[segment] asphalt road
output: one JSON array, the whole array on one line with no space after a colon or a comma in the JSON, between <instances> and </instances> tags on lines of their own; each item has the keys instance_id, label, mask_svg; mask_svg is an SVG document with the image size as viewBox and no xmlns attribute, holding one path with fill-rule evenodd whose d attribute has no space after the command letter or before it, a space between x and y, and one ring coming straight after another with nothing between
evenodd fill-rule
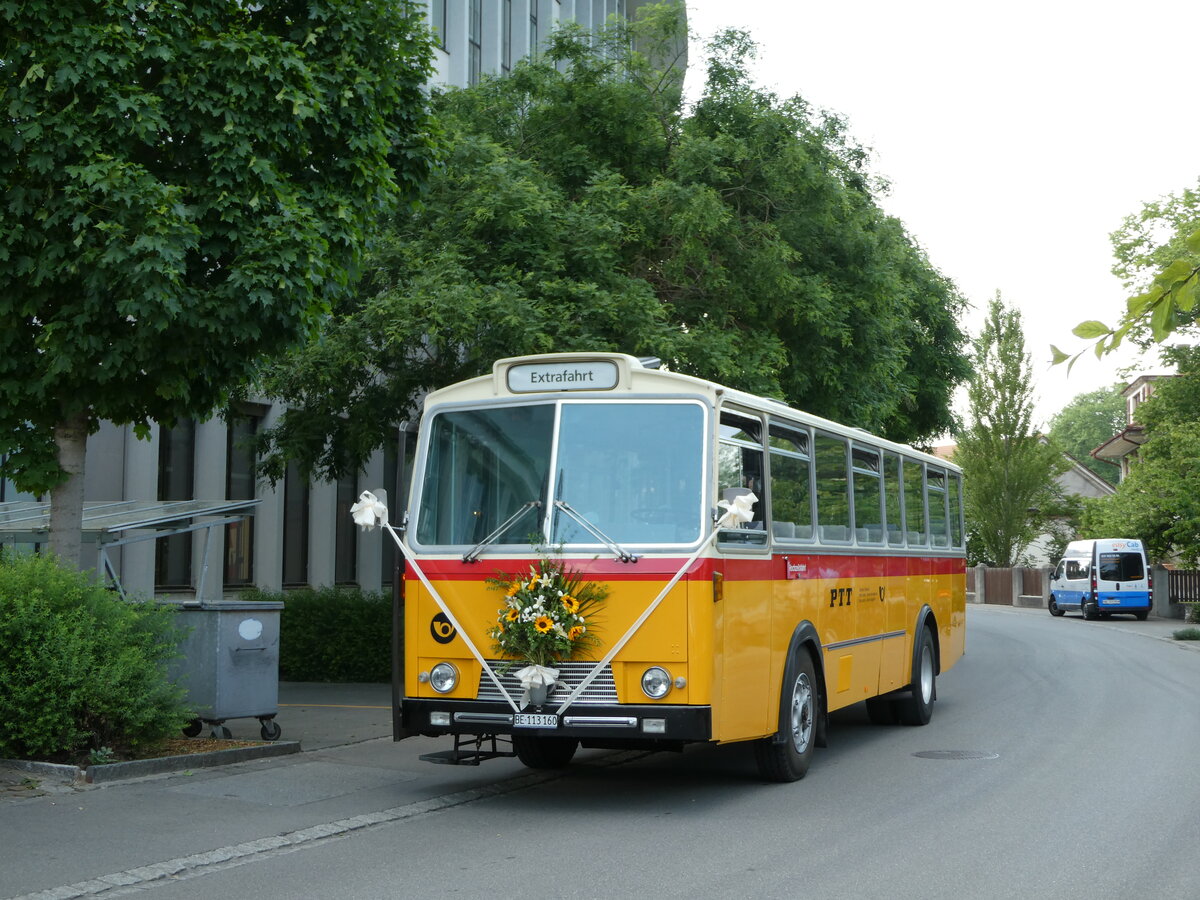
<instances>
[{"instance_id":1,"label":"asphalt road","mask_svg":"<svg viewBox=\"0 0 1200 900\"><path fill-rule=\"evenodd\" d=\"M871 726L860 708L838 714L806 780L790 785L764 784L746 747L696 748L682 754L586 754L562 776L525 776L507 760L472 769L435 767L438 789L402 806L385 799L401 780L415 785L428 771L400 766L371 790L342 795L336 808L306 800L298 783L291 801L260 797L275 813L308 810L308 824L344 824L363 812L378 811L378 821L284 845L220 855L221 840L197 819L195 844L219 852L170 878L138 883L101 896L143 891L157 897L232 896L279 897L666 897L1063 898L1200 898L1200 867L1196 862L1200 799L1195 751L1200 745L1200 651L1139 634L1139 622L1054 619L1042 611L971 607L966 657L940 679L933 721L923 728ZM249 773L169 788L178 797L205 792L243 802L232 781ZM284 816L230 829L240 835L279 835Z\"/></svg>"}]
</instances>

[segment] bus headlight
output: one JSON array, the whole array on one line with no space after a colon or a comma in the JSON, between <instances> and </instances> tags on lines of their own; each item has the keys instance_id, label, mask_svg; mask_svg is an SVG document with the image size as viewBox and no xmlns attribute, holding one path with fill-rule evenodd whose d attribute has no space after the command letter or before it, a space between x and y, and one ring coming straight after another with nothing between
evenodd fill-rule
<instances>
[{"instance_id":1,"label":"bus headlight","mask_svg":"<svg viewBox=\"0 0 1200 900\"><path fill-rule=\"evenodd\" d=\"M669 692L672 682L670 674L663 667L655 666L644 671L641 680L642 691L653 700L661 699Z\"/></svg>"},{"instance_id":2,"label":"bus headlight","mask_svg":"<svg viewBox=\"0 0 1200 900\"><path fill-rule=\"evenodd\" d=\"M429 683L432 688L439 693L448 693L456 687L458 679L457 669L451 664L447 662L440 662L430 670Z\"/></svg>"}]
</instances>

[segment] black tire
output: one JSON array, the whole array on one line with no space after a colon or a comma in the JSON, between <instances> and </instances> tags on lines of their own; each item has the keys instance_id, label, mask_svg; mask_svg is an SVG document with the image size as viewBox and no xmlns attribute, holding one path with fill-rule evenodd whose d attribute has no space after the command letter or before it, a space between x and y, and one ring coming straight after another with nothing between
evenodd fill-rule
<instances>
[{"instance_id":1,"label":"black tire","mask_svg":"<svg viewBox=\"0 0 1200 900\"><path fill-rule=\"evenodd\" d=\"M199 718L194 718L181 728L181 732L187 737L197 737L203 729L203 721Z\"/></svg>"},{"instance_id":2,"label":"black tire","mask_svg":"<svg viewBox=\"0 0 1200 900\"><path fill-rule=\"evenodd\" d=\"M866 706L869 720L872 724L884 726L895 725L899 723L900 719L895 699L880 697L866 699Z\"/></svg>"},{"instance_id":3,"label":"black tire","mask_svg":"<svg viewBox=\"0 0 1200 900\"><path fill-rule=\"evenodd\" d=\"M786 671L782 690L780 716L781 732L758 741L755 745L756 761L761 775L766 779L777 782L794 782L804 777L810 767L816 745L818 718L822 706L812 659L807 650L802 649L797 651Z\"/></svg>"},{"instance_id":4,"label":"black tire","mask_svg":"<svg viewBox=\"0 0 1200 900\"><path fill-rule=\"evenodd\" d=\"M914 663L914 671L909 693L896 702L901 724L913 726L924 726L931 720L934 699L936 692L936 669L933 637L928 627L922 627L917 639L918 643Z\"/></svg>"},{"instance_id":5,"label":"black tire","mask_svg":"<svg viewBox=\"0 0 1200 900\"><path fill-rule=\"evenodd\" d=\"M266 741L276 741L281 735L281 727L272 719L262 720L260 732L262 739Z\"/></svg>"},{"instance_id":6,"label":"black tire","mask_svg":"<svg viewBox=\"0 0 1200 900\"><path fill-rule=\"evenodd\" d=\"M1142 621L1146 621L1149 614L1149 610L1139 610L1134 613L1137 620Z\"/></svg>"},{"instance_id":7,"label":"black tire","mask_svg":"<svg viewBox=\"0 0 1200 900\"><path fill-rule=\"evenodd\" d=\"M571 761L578 747L578 741L572 738L550 737L540 737L532 735L514 734L512 738L513 748L519 760L527 767L537 769L558 769L567 766Z\"/></svg>"},{"instance_id":8,"label":"black tire","mask_svg":"<svg viewBox=\"0 0 1200 900\"><path fill-rule=\"evenodd\" d=\"M1053 594L1051 594L1049 599L1048 608L1051 615L1056 617L1060 617L1064 615L1064 611L1058 606Z\"/></svg>"},{"instance_id":9,"label":"black tire","mask_svg":"<svg viewBox=\"0 0 1200 900\"><path fill-rule=\"evenodd\" d=\"M1084 619L1090 621L1098 620L1100 616L1099 611L1095 603L1091 603L1085 598L1081 603L1081 614Z\"/></svg>"},{"instance_id":10,"label":"black tire","mask_svg":"<svg viewBox=\"0 0 1200 900\"><path fill-rule=\"evenodd\" d=\"M214 726L210 734L212 738L230 740L232 736L230 729L222 723Z\"/></svg>"}]
</instances>

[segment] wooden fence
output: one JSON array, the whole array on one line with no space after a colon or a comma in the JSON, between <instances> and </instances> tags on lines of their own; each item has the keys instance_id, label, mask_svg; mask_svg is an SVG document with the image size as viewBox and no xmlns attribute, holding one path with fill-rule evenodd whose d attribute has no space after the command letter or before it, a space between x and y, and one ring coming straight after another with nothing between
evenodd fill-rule
<instances>
[{"instance_id":1,"label":"wooden fence","mask_svg":"<svg viewBox=\"0 0 1200 900\"><path fill-rule=\"evenodd\" d=\"M1190 570L1169 571L1168 595L1171 602L1180 603L1200 603L1200 571Z\"/></svg>"}]
</instances>

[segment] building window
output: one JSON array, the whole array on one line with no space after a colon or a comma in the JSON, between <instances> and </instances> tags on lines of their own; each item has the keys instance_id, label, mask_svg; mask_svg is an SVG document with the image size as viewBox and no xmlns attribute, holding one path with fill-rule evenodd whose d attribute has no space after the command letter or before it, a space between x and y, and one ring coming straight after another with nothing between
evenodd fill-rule
<instances>
[{"instance_id":1,"label":"building window","mask_svg":"<svg viewBox=\"0 0 1200 900\"><path fill-rule=\"evenodd\" d=\"M469 65L469 85L478 85L482 72L482 0L469 0L469 33L468 37L469 47L468 61Z\"/></svg>"},{"instance_id":2,"label":"building window","mask_svg":"<svg viewBox=\"0 0 1200 900\"><path fill-rule=\"evenodd\" d=\"M191 500L194 496L194 464L196 431L194 419L182 419L173 427L160 427L159 440L158 500L163 501ZM190 588L192 584L192 534L187 533L156 540L155 588L169 589Z\"/></svg>"},{"instance_id":3,"label":"building window","mask_svg":"<svg viewBox=\"0 0 1200 900\"><path fill-rule=\"evenodd\" d=\"M339 479L336 488L336 511L334 577L335 583L342 584L355 583L357 576L356 558L357 554L357 528L353 521L350 509L357 499L357 475L353 473Z\"/></svg>"},{"instance_id":4,"label":"building window","mask_svg":"<svg viewBox=\"0 0 1200 900\"><path fill-rule=\"evenodd\" d=\"M284 482L283 566L282 579L284 585L291 586L305 585L309 584L308 561L309 529L309 507L310 489L309 480L301 474L299 466L294 460L287 465Z\"/></svg>"},{"instance_id":5,"label":"building window","mask_svg":"<svg viewBox=\"0 0 1200 900\"><path fill-rule=\"evenodd\" d=\"M258 418L253 416L238 416L230 421L227 431L226 499L231 500L251 500L255 498L256 467L252 442L257 430ZM224 581L226 586L235 587L250 585L253 581L253 518L248 517L225 527L225 554Z\"/></svg>"},{"instance_id":6,"label":"building window","mask_svg":"<svg viewBox=\"0 0 1200 900\"><path fill-rule=\"evenodd\" d=\"M511 71L512 61L512 29L513 25L512 10L512 0L502 0L502 42L501 69L506 74Z\"/></svg>"},{"instance_id":7,"label":"building window","mask_svg":"<svg viewBox=\"0 0 1200 900\"><path fill-rule=\"evenodd\" d=\"M446 37L447 31L447 11L446 0L433 0L431 11L431 26L434 32L437 47L443 50L447 49Z\"/></svg>"}]
</instances>

